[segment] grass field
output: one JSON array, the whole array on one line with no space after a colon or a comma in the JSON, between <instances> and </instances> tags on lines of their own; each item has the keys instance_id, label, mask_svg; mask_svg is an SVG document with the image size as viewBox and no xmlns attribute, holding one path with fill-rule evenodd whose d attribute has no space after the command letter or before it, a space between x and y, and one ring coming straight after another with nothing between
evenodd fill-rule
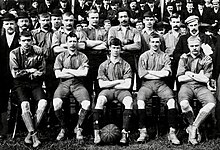
<instances>
[{"instance_id":1,"label":"grass field","mask_svg":"<svg viewBox=\"0 0 220 150\"><path fill-rule=\"evenodd\" d=\"M209 138L207 142L203 137L203 140L199 145L195 146L193 146L187 143L187 140L188 136L183 129L179 131L178 136L182 143L181 145L177 146L170 144L167 140L167 138L166 133L158 137L160 138L155 138L155 130L151 128L149 134L150 132L151 140L148 142L143 144L139 144L134 141L136 140L138 136L138 132L131 133L130 140L130 142L128 146L115 145L100 145L98 146L93 144L93 136L88 134L85 138L85 143L81 145L77 143L77 142L74 137L74 134L70 135L69 134L69 138L63 141L58 141L60 142L55 141L56 136L58 132L59 132L57 128L49 129L43 128L41 132L39 133L39 137L42 143L42 145L38 148L36 149L43 150L168 150L166 149L175 150L220 150L220 138L214 138L209 136ZM26 133L23 131L19 131L16 135L15 139L11 139L11 134L9 134L7 140L3 141L1 141L0 146L0 150L27 150L34 149L30 146L25 145L23 141Z\"/></svg>"}]
</instances>

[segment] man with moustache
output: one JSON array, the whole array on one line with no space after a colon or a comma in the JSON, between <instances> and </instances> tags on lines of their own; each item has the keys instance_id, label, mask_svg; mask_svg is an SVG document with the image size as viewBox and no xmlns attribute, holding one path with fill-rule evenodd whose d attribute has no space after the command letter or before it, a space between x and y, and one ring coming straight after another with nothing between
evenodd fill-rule
<instances>
[{"instance_id":1,"label":"man with moustache","mask_svg":"<svg viewBox=\"0 0 220 150\"><path fill-rule=\"evenodd\" d=\"M89 77L87 81L88 81L86 85L88 89L90 94L92 94L93 81L94 83L95 81L95 87L98 87L96 80L97 76L97 71L100 64L105 60L106 60L107 46L107 33L104 29L99 26L99 14L97 10L96 9L92 9L88 12L88 16L87 19L89 23L88 27L84 30L87 36L86 45L86 49L84 53L86 54L89 60L89 63L90 69L88 73L88 77ZM95 89L97 93L97 88L95 88Z\"/></svg>"},{"instance_id":2,"label":"man with moustache","mask_svg":"<svg viewBox=\"0 0 220 150\"><path fill-rule=\"evenodd\" d=\"M61 26L62 24L62 12L58 9L54 9L51 14L51 20L52 28L53 32L57 31Z\"/></svg>"},{"instance_id":3,"label":"man with moustache","mask_svg":"<svg viewBox=\"0 0 220 150\"><path fill-rule=\"evenodd\" d=\"M27 144L33 144L34 148L38 147L41 143L38 139L37 135L37 131L45 110L47 103L46 97L42 87L43 80L42 79L45 72L45 61L44 57L36 52L42 50L35 50L41 48L37 47L33 47L33 43L32 36L30 31L24 31L20 33L19 44L22 45L10 52L10 67L11 73L13 77L13 87L19 103L19 106L21 106L22 115L21 115L24 122L28 131L28 135L26 137L24 141ZM30 105L31 100L37 103L37 108L36 113L32 116Z\"/></svg>"},{"instance_id":4,"label":"man with moustache","mask_svg":"<svg viewBox=\"0 0 220 150\"><path fill-rule=\"evenodd\" d=\"M181 55L185 53L186 55L189 51L189 47L186 45L188 45L187 40L190 36L196 36L200 37L202 45L204 52L208 49L214 51L215 51L215 47L212 40L211 40L209 36L204 34L199 31L199 17L194 15L190 16L185 20L185 22L189 30L189 32L185 35L180 36L179 40L176 45L176 47L173 53L174 62L174 66L172 67L176 68L178 67L178 63ZM177 87L179 86L178 84Z\"/></svg>"},{"instance_id":5,"label":"man with moustache","mask_svg":"<svg viewBox=\"0 0 220 150\"><path fill-rule=\"evenodd\" d=\"M176 69L172 67L176 66L174 65L173 56L173 52L179 39L181 34L180 31L180 15L176 14L174 14L170 17L170 21L169 22L171 26L171 30L163 36L165 41L165 48L166 46L165 53L166 53L170 56L171 60L171 64L172 74L168 80L167 85L168 83L168 86L172 89L174 88L174 84L176 76L176 71L175 71Z\"/></svg>"},{"instance_id":6,"label":"man with moustache","mask_svg":"<svg viewBox=\"0 0 220 150\"><path fill-rule=\"evenodd\" d=\"M0 139L5 139L8 131L7 116L7 108L9 97L9 92L12 87L13 83L12 82L13 78L10 71L9 64L9 55L10 51L18 47L19 45L18 38L19 40L19 34L20 33L16 32L16 20L15 16L9 13L6 13L3 17L2 19L3 23L3 33L0 37L0 80L1 78L0 91L1 98L0 105L1 106L0 113L0 122L1 126L0 131Z\"/></svg>"},{"instance_id":7,"label":"man with moustache","mask_svg":"<svg viewBox=\"0 0 220 150\"><path fill-rule=\"evenodd\" d=\"M63 26L62 26L57 30L59 31L54 32L53 36L52 37L52 46L51 46L55 54L58 54L62 52L67 50L66 39L67 35L71 32L74 32L75 34L76 30L74 28L74 16L71 12L67 12L62 15L62 22ZM80 39L78 41L78 47L81 51L81 49L85 49L86 33L84 31L80 31L80 34L77 35L80 35L76 38Z\"/></svg>"},{"instance_id":8,"label":"man with moustache","mask_svg":"<svg viewBox=\"0 0 220 150\"><path fill-rule=\"evenodd\" d=\"M212 57L205 55L201 46L202 44L200 37L196 36L190 36L187 40L188 45L190 52L181 56L179 62L177 73L177 77L181 85L180 92L179 90L178 96L179 104L180 104L184 119L190 124L185 131L189 134L188 141L190 143L193 145L197 145L201 140L201 136L198 130L200 126L207 117L215 107L216 101L211 91L207 88L207 84L210 79L212 75L213 68ZM191 101L193 97L197 97L195 98L202 103L202 107L199 112L195 119L193 110L190 105L189 101Z\"/></svg>"},{"instance_id":9,"label":"man with moustache","mask_svg":"<svg viewBox=\"0 0 220 150\"><path fill-rule=\"evenodd\" d=\"M17 23L19 31L19 33L23 31L29 31L30 25L30 19L27 12L19 12L18 15L17 19Z\"/></svg>"},{"instance_id":10,"label":"man with moustache","mask_svg":"<svg viewBox=\"0 0 220 150\"><path fill-rule=\"evenodd\" d=\"M165 101L168 108L168 114L167 116L169 128L168 139L172 144L179 145L180 143L175 133L176 131L177 123L176 118L177 120L177 111L175 103L173 91L168 87L164 81L164 78L170 76L172 72L171 69L171 61L168 55L160 50L160 43L161 45L160 37L158 34L154 33L155 34L151 34L149 43L150 49L150 50L145 52L140 56L138 66L138 72L139 76L142 80L142 85L138 92L137 97L137 102L139 118L139 127L140 135L138 139L137 138L137 142L143 142L149 138L146 127L146 117L145 102L143 101L147 101L152 97L153 93L157 94L161 99L164 103Z\"/></svg>"},{"instance_id":11,"label":"man with moustache","mask_svg":"<svg viewBox=\"0 0 220 150\"><path fill-rule=\"evenodd\" d=\"M79 52L77 46L78 40L76 34L72 32L70 32L67 36L67 50L59 54L56 58L54 65L55 74L56 78L60 79L60 83L55 92L54 95L53 103L55 114L59 121L61 126L61 130L56 139L58 141L63 140L66 136L67 132L66 127L65 117L62 108L65 98L67 98L71 93L77 101L81 104L81 108L78 114L79 114L77 125L75 128L76 138L79 142L83 141L82 128L83 123L85 119L87 113L90 106L90 100L88 91L86 89L83 84L82 77L83 77L87 76L88 70L89 69L88 60L87 56L81 52Z\"/></svg>"},{"instance_id":12,"label":"man with moustache","mask_svg":"<svg viewBox=\"0 0 220 150\"><path fill-rule=\"evenodd\" d=\"M137 60L140 53L141 47L141 39L140 32L135 28L129 25L130 15L130 14L129 10L125 9L120 9L117 14L118 21L121 23L117 26L114 26L109 29L108 36L108 45L111 40L111 39L116 38L120 39L122 43L122 51L121 57L128 62L131 66L133 72L136 72L137 68Z\"/></svg>"},{"instance_id":13,"label":"man with moustache","mask_svg":"<svg viewBox=\"0 0 220 150\"><path fill-rule=\"evenodd\" d=\"M131 94L129 91L130 87L131 89L132 73L131 68L129 64L125 60L120 57L120 53L122 46L122 45L121 41L117 38L113 38L109 43L110 55L108 59L101 64L98 70L98 75L97 80L98 78L100 88L102 88L102 90L99 94L97 100L94 110L93 117L94 137L95 135L94 141L95 145L101 142L100 133L100 122L103 112L103 108L106 103L115 99L117 99L121 102L122 102L125 107L123 114L123 118L122 137L120 141L120 143L124 144L128 144L129 128L132 111L132 106L133 100Z\"/></svg>"},{"instance_id":14,"label":"man with moustache","mask_svg":"<svg viewBox=\"0 0 220 150\"><path fill-rule=\"evenodd\" d=\"M45 58L46 64L46 72L44 82L45 80L46 92L48 102L52 102L53 96L54 93L58 85L58 81L57 81L53 70L53 66L55 61L55 56L53 51L51 48L53 31L51 28L51 19L49 14L47 13L43 13L38 15L39 16L39 20L40 26L39 28L32 31L33 38L34 44L35 45L39 46L42 50L42 53ZM50 123L49 121L48 123ZM50 109L50 106L49 107Z\"/></svg>"}]
</instances>

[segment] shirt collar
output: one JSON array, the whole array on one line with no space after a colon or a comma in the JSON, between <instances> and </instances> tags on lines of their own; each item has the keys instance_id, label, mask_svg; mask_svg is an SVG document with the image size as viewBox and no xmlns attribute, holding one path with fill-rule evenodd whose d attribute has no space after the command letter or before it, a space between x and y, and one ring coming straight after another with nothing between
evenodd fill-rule
<instances>
[{"instance_id":1,"label":"shirt collar","mask_svg":"<svg viewBox=\"0 0 220 150\"><path fill-rule=\"evenodd\" d=\"M72 53L68 52L70 51L68 50L64 52L66 53L65 54L67 57L72 56L77 56L79 52L77 50Z\"/></svg>"},{"instance_id":2,"label":"shirt collar","mask_svg":"<svg viewBox=\"0 0 220 150\"><path fill-rule=\"evenodd\" d=\"M159 49L156 53L154 50L149 50L150 55L158 54L158 55L162 53L161 49L160 51Z\"/></svg>"},{"instance_id":3,"label":"shirt collar","mask_svg":"<svg viewBox=\"0 0 220 150\"><path fill-rule=\"evenodd\" d=\"M63 26L62 26L57 30L60 32L63 34L63 33L67 34L66 29L65 30ZM74 31L74 30L75 29L71 30Z\"/></svg>"},{"instance_id":4,"label":"shirt collar","mask_svg":"<svg viewBox=\"0 0 220 150\"><path fill-rule=\"evenodd\" d=\"M120 30L122 30L122 26L120 25L119 24L117 28L118 32ZM131 27L128 25L126 28L129 30L131 30Z\"/></svg>"},{"instance_id":5,"label":"shirt collar","mask_svg":"<svg viewBox=\"0 0 220 150\"><path fill-rule=\"evenodd\" d=\"M23 50L20 46L20 51L22 55L26 54L27 55L34 53L33 47L32 47L28 50L27 51Z\"/></svg>"},{"instance_id":6,"label":"shirt collar","mask_svg":"<svg viewBox=\"0 0 220 150\"><path fill-rule=\"evenodd\" d=\"M122 60L123 61L121 57L119 59L115 64L120 63L118 64L122 64ZM110 57L107 61L108 66L110 63L114 63L110 60Z\"/></svg>"}]
</instances>

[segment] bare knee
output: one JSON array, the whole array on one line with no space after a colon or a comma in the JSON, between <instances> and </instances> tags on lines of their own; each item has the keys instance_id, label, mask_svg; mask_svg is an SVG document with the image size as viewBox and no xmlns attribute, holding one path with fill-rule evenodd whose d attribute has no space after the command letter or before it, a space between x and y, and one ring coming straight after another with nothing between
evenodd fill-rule
<instances>
[{"instance_id":1,"label":"bare knee","mask_svg":"<svg viewBox=\"0 0 220 150\"><path fill-rule=\"evenodd\" d=\"M30 103L27 101L23 101L21 104L22 114L28 112L30 112Z\"/></svg>"},{"instance_id":2,"label":"bare knee","mask_svg":"<svg viewBox=\"0 0 220 150\"><path fill-rule=\"evenodd\" d=\"M174 109L175 107L175 101L172 97L172 99L169 99L167 102L168 109Z\"/></svg>"},{"instance_id":3,"label":"bare knee","mask_svg":"<svg viewBox=\"0 0 220 150\"><path fill-rule=\"evenodd\" d=\"M81 102L81 105L83 109L88 110L90 106L90 101L89 100L85 100Z\"/></svg>"},{"instance_id":4,"label":"bare knee","mask_svg":"<svg viewBox=\"0 0 220 150\"><path fill-rule=\"evenodd\" d=\"M103 109L104 104L107 102L107 98L104 96L99 96L97 99L97 100L96 104L95 109Z\"/></svg>"},{"instance_id":5,"label":"bare knee","mask_svg":"<svg viewBox=\"0 0 220 150\"><path fill-rule=\"evenodd\" d=\"M60 98L54 98L53 101L54 111L61 109L63 102Z\"/></svg>"},{"instance_id":6,"label":"bare knee","mask_svg":"<svg viewBox=\"0 0 220 150\"><path fill-rule=\"evenodd\" d=\"M127 96L123 99L122 103L124 104L126 110L127 109L132 109L132 104L133 102L132 97L128 96Z\"/></svg>"},{"instance_id":7,"label":"bare knee","mask_svg":"<svg viewBox=\"0 0 220 150\"><path fill-rule=\"evenodd\" d=\"M144 100L137 100L137 103L138 109L145 109L145 104Z\"/></svg>"},{"instance_id":8,"label":"bare knee","mask_svg":"<svg viewBox=\"0 0 220 150\"><path fill-rule=\"evenodd\" d=\"M188 101L189 100L184 100L180 102L180 104L182 112L187 112L192 110L192 109Z\"/></svg>"},{"instance_id":9,"label":"bare knee","mask_svg":"<svg viewBox=\"0 0 220 150\"><path fill-rule=\"evenodd\" d=\"M38 109L43 109L44 110L47 105L47 100L43 99L41 99L38 103Z\"/></svg>"}]
</instances>

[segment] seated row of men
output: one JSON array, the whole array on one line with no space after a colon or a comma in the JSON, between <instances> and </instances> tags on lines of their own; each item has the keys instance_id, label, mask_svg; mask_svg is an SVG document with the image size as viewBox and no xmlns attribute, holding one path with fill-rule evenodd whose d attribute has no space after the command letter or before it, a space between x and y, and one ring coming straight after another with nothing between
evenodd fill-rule
<instances>
[{"instance_id":1,"label":"seated row of men","mask_svg":"<svg viewBox=\"0 0 220 150\"><path fill-rule=\"evenodd\" d=\"M33 147L38 147L41 143L37 136L38 126L43 116L47 102L45 94L42 88L42 78L45 73L45 59L42 54L42 50L32 44L32 34L26 30L20 33L19 42L21 46L15 49L10 52L10 67L11 73L14 79L14 88L19 100L21 103L22 117L28 131L28 134L25 139L25 143L29 144L33 143ZM181 107L182 112L188 121L189 125L186 130L189 135L188 139L191 144L195 145L199 143L201 139L198 129L200 125L206 118L214 107L216 102L214 97L207 87L207 83L212 74L213 66L211 57L205 55L201 46L202 43L200 38L196 36L190 36L187 40L188 47L191 52L181 55L177 73L177 77L181 85L178 95L178 101ZM56 58L54 65L54 71L56 78L60 79L59 84L53 96L53 105L55 114L59 121L61 129L56 139L59 141L65 138L66 134L66 125L64 120L63 105L65 99L71 93L77 101L81 104L81 108L79 112L79 118L75 130L77 140L83 141L82 126L91 103L89 93L83 84L82 78L87 76L89 68L89 60L86 55L78 50L78 39L76 33L70 32L66 37L66 41L67 51L61 52ZM160 50L161 43L161 39L159 35L155 33L150 35L149 44L150 50L145 52L139 57L138 68L138 74L142 81L142 85L138 92L137 99L139 118L139 127L140 135L137 141L142 142L148 138L145 122L146 117L145 108L145 101L150 99L153 93L156 93L162 100L166 101L168 108L168 119L169 127L168 140L179 146L180 142L176 135L176 117L177 113L173 91L165 84L163 78L172 75L170 57L165 53ZM120 55L122 48L122 43L118 38L114 38L109 41L110 56L99 66L97 78L99 86L102 90L99 94L95 106L93 115L94 143L97 144L101 142L100 133L100 118L103 112L103 107L107 101L117 99L123 103L125 107L123 114L123 118L122 137L119 143L128 144L129 126L132 113L133 100L130 91L133 76L130 64L123 59ZM200 110L196 118L190 105L189 102L195 96L201 102L203 106ZM33 124L32 116L30 110L30 93L38 103L38 107L35 116L35 124Z\"/></svg>"}]
</instances>

